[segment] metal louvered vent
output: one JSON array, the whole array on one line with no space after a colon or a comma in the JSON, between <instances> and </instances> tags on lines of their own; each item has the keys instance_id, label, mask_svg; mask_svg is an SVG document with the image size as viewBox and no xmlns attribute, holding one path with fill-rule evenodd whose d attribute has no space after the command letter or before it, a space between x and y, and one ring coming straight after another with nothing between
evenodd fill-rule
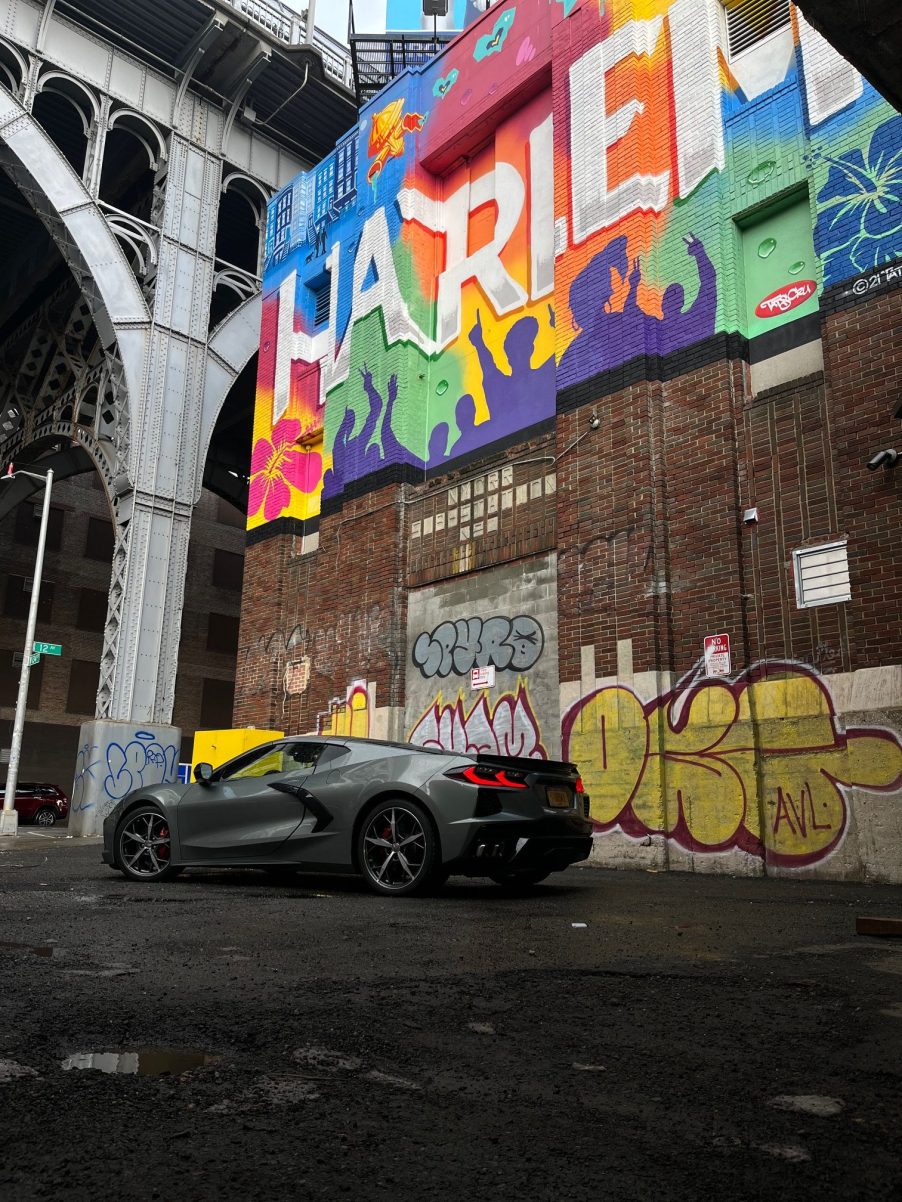
<instances>
[{"instance_id":1,"label":"metal louvered vent","mask_svg":"<svg viewBox=\"0 0 902 1202\"><path fill-rule=\"evenodd\" d=\"M726 12L729 55L731 59L748 50L772 34L790 24L790 0L723 0Z\"/></svg>"},{"instance_id":2,"label":"metal louvered vent","mask_svg":"<svg viewBox=\"0 0 902 1202\"><path fill-rule=\"evenodd\" d=\"M844 602L851 599L850 581L846 541L841 541L793 551L793 562L796 590L797 606L801 608Z\"/></svg>"},{"instance_id":3,"label":"metal louvered vent","mask_svg":"<svg viewBox=\"0 0 902 1202\"><path fill-rule=\"evenodd\" d=\"M327 282L314 290L315 305L314 312L314 324L318 326L328 322L330 315L330 284Z\"/></svg>"}]
</instances>

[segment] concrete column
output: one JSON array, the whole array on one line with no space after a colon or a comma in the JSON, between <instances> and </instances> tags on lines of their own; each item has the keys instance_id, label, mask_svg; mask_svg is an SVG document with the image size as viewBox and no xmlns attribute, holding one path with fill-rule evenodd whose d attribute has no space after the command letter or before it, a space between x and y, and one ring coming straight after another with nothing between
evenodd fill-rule
<instances>
[{"instance_id":1,"label":"concrete column","mask_svg":"<svg viewBox=\"0 0 902 1202\"><path fill-rule=\"evenodd\" d=\"M81 726L75 776L71 792L72 803L69 821L69 833L79 836L100 834L106 817L120 800L136 789L176 781L182 731L170 725L94 720Z\"/></svg>"}]
</instances>

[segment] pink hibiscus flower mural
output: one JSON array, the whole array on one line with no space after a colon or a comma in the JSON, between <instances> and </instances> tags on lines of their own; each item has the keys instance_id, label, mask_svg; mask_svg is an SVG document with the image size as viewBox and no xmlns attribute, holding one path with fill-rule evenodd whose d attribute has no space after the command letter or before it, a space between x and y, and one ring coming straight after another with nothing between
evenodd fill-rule
<instances>
[{"instance_id":1,"label":"pink hibiscus flower mural","mask_svg":"<svg viewBox=\"0 0 902 1202\"><path fill-rule=\"evenodd\" d=\"M322 475L322 455L318 452L305 450L295 444L301 429L300 422L294 419L282 419L273 429L271 441L264 437L257 440L252 453L248 509L249 515L254 516L262 507L264 519L268 522L275 519L291 504L291 486L307 494L313 493L319 485Z\"/></svg>"}]
</instances>

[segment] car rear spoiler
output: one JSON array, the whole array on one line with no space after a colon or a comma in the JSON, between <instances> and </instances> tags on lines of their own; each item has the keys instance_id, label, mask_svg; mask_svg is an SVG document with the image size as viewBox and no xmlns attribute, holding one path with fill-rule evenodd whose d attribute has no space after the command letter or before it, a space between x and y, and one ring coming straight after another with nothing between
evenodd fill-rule
<instances>
[{"instance_id":1,"label":"car rear spoiler","mask_svg":"<svg viewBox=\"0 0 902 1202\"><path fill-rule=\"evenodd\" d=\"M577 766L570 762L539 759L524 757L504 756L478 752L472 757L478 764L497 768L517 770L521 772L540 773L544 775L555 775L573 778L579 775Z\"/></svg>"}]
</instances>

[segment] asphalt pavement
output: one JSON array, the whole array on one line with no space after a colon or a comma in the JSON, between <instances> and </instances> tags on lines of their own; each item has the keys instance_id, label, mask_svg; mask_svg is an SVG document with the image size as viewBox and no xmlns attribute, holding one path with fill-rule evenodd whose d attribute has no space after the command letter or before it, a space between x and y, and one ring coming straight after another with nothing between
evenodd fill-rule
<instances>
[{"instance_id":1,"label":"asphalt pavement","mask_svg":"<svg viewBox=\"0 0 902 1202\"><path fill-rule=\"evenodd\" d=\"M100 864L98 844L29 834L0 850L0 1198L7 1202L36 1199L369 1199L545 1202L590 1199L898 1199L902 1194L902 941L856 936L856 915L900 915L900 890L884 887L572 868L526 897L508 897L488 882L453 879L436 897L382 900L351 879L309 877L276 883L261 873L191 873L159 886L130 883Z\"/></svg>"}]
</instances>

